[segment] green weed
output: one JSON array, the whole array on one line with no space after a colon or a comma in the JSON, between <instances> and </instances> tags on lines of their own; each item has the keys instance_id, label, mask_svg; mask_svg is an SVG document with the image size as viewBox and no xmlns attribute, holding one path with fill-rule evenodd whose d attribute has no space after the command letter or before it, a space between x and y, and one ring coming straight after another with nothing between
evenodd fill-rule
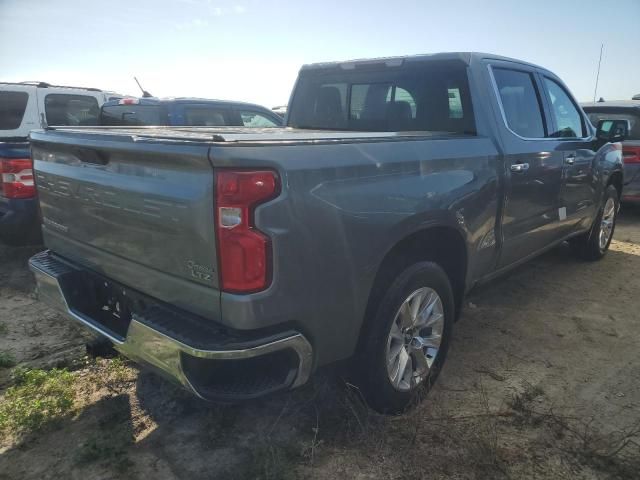
<instances>
[{"instance_id":1,"label":"green weed","mask_svg":"<svg viewBox=\"0 0 640 480\"><path fill-rule=\"evenodd\" d=\"M15 369L13 376L15 384L7 390L0 404L0 432L24 433L39 429L54 420L61 418L72 410L74 403L74 376L66 370L54 369L48 371L37 369Z\"/></svg>"},{"instance_id":2,"label":"green weed","mask_svg":"<svg viewBox=\"0 0 640 480\"><path fill-rule=\"evenodd\" d=\"M10 352L4 351L0 351L0 368L10 368L14 366L15 366L16 362L15 357Z\"/></svg>"}]
</instances>

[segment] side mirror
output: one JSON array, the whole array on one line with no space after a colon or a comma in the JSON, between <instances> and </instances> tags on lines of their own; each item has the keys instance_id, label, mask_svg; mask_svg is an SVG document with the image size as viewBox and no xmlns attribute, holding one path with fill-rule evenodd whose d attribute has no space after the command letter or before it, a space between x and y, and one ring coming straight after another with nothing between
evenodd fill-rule
<instances>
[{"instance_id":1,"label":"side mirror","mask_svg":"<svg viewBox=\"0 0 640 480\"><path fill-rule=\"evenodd\" d=\"M597 125L596 138L601 141L614 143L623 141L628 135L630 128L629 121L627 120L615 119L617 120L600 120Z\"/></svg>"}]
</instances>

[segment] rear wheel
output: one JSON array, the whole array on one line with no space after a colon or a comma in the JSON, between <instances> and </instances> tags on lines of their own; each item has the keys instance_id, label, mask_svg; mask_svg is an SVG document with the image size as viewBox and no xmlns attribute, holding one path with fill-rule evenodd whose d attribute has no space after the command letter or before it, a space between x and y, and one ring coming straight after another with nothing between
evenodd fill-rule
<instances>
[{"instance_id":1,"label":"rear wheel","mask_svg":"<svg viewBox=\"0 0 640 480\"><path fill-rule=\"evenodd\" d=\"M363 345L358 360L357 376L354 380L361 387L369 406L382 413L400 413L419 401L430 388L444 363L452 331L455 310L452 289L447 275L439 265L431 262L420 262L409 267L394 280L384 295L373 318L366 322Z\"/></svg>"},{"instance_id":2,"label":"rear wheel","mask_svg":"<svg viewBox=\"0 0 640 480\"><path fill-rule=\"evenodd\" d=\"M597 260L603 257L606 253L610 245L614 233L616 220L619 207L619 201L618 192L614 186L610 185L606 189L602 205L591 229L588 233L575 238L570 241L571 245L580 256L588 260Z\"/></svg>"}]
</instances>

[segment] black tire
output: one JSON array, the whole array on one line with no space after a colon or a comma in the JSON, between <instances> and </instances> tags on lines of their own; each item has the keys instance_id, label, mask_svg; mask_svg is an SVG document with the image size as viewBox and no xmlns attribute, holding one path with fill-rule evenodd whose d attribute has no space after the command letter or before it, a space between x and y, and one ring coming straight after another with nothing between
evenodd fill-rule
<instances>
[{"instance_id":1,"label":"black tire","mask_svg":"<svg viewBox=\"0 0 640 480\"><path fill-rule=\"evenodd\" d=\"M612 184L606 188L598 214L589 232L574 238L570 240L570 244L578 256L589 261L594 261L603 258L609 248L612 239L614 234L616 221L619 208L619 198L617 189ZM610 199L613 201L614 206L612 224L610 234L605 244L601 245L600 239L603 226L603 217L605 213L605 207Z\"/></svg>"},{"instance_id":2,"label":"black tire","mask_svg":"<svg viewBox=\"0 0 640 480\"><path fill-rule=\"evenodd\" d=\"M412 265L398 275L386 291L375 312L372 312L373 317L365 321L362 341L353 380L360 387L368 406L381 413L392 414L402 413L408 408L418 403L426 394L435 381L445 361L450 340L455 316L455 306L452 288L448 277L440 266L432 262L421 262ZM414 292L426 286L437 293L441 301L444 322L440 344L428 374L408 391L399 391L392 383L387 368L388 341L390 332L400 308L405 300Z\"/></svg>"}]
</instances>

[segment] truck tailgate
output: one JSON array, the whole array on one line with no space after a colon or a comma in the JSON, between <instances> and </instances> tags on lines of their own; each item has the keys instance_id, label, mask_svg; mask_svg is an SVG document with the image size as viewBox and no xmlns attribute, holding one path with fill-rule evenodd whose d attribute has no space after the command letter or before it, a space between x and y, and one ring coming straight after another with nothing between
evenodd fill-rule
<instances>
[{"instance_id":1,"label":"truck tailgate","mask_svg":"<svg viewBox=\"0 0 640 480\"><path fill-rule=\"evenodd\" d=\"M208 146L200 143L143 140L131 135L103 132L99 134L69 131L32 133L32 151L36 181L41 205L45 244L59 255L84 264L100 273L154 297L204 316L215 319L219 312L219 300L213 202L214 176L208 157Z\"/></svg>"}]
</instances>

